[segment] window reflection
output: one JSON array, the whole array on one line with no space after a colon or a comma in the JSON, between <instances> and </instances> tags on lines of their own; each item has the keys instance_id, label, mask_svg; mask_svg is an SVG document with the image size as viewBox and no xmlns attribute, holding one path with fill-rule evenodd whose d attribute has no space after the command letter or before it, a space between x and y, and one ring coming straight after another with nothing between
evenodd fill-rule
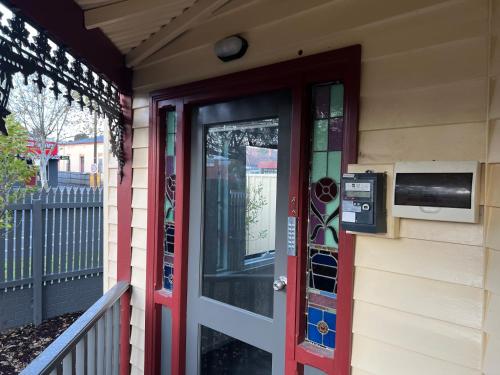
<instances>
[{"instance_id":1,"label":"window reflection","mask_svg":"<svg viewBox=\"0 0 500 375\"><path fill-rule=\"evenodd\" d=\"M272 355L265 351L209 328L201 325L201 374L206 375L216 374L217 375L270 375L272 371Z\"/></svg>"},{"instance_id":2,"label":"window reflection","mask_svg":"<svg viewBox=\"0 0 500 375\"><path fill-rule=\"evenodd\" d=\"M275 238L278 126L278 119L265 119L248 122L225 124L209 127L206 135L205 180L203 266L203 295L272 318L273 308L273 291Z\"/></svg>"}]
</instances>

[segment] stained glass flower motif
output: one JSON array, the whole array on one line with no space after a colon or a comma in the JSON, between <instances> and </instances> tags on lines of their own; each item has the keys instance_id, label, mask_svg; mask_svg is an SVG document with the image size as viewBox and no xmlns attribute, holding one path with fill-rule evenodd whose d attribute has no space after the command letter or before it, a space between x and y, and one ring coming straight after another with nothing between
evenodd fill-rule
<instances>
[{"instance_id":1,"label":"stained glass flower motif","mask_svg":"<svg viewBox=\"0 0 500 375\"><path fill-rule=\"evenodd\" d=\"M315 194L318 199L319 200L324 203L328 203L334 200L337 196L338 188L336 183L332 178L324 177L318 181L315 185Z\"/></svg>"}]
</instances>

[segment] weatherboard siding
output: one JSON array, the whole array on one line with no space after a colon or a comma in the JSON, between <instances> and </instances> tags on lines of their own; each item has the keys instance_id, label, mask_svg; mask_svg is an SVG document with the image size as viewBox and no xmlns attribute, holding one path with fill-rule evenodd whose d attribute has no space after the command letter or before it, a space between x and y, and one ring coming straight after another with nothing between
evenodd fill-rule
<instances>
[{"instance_id":1,"label":"weatherboard siding","mask_svg":"<svg viewBox=\"0 0 500 375\"><path fill-rule=\"evenodd\" d=\"M103 251L103 289L104 293L115 285L117 280L117 180L118 164L116 158L114 158L110 151L109 134L105 133L104 144L103 166L104 170L102 179L104 191L103 228L103 242L104 246Z\"/></svg>"},{"instance_id":2,"label":"weatherboard siding","mask_svg":"<svg viewBox=\"0 0 500 375\"><path fill-rule=\"evenodd\" d=\"M486 335L485 342L484 364L483 369L485 375L500 375L500 253L500 49L500 1L496 0L493 4L491 16L491 27L492 45L490 52L489 74L490 84L490 94L488 112L489 130L488 134L486 188L485 197L486 226L485 235L488 258L485 285L487 293L484 329Z\"/></svg>"},{"instance_id":3,"label":"weatherboard siding","mask_svg":"<svg viewBox=\"0 0 500 375\"><path fill-rule=\"evenodd\" d=\"M480 224L440 223L403 219L400 223L400 237L396 239L358 236L356 250L352 365L354 375L410 375L414 374L499 375L500 369L500 192L500 83L497 77L500 72L500 0L389 0L377 3L370 0L304 1L291 0L286 3L263 0L218 16L180 37L144 61L134 72L134 128L133 193L131 361L133 373L141 373L144 367L144 288L146 263L147 183L148 91L212 77L297 57L297 50L307 55L359 43L362 47L361 104L358 159L360 163L390 164L400 160L478 160L485 164L484 185L486 189ZM240 32L249 40L250 48L243 59L227 64L220 63L213 54L213 41ZM115 263L116 224L112 222L115 206L111 205L108 212L108 265ZM109 281L114 279L108 267ZM108 195L117 190L110 186Z\"/></svg>"}]
</instances>

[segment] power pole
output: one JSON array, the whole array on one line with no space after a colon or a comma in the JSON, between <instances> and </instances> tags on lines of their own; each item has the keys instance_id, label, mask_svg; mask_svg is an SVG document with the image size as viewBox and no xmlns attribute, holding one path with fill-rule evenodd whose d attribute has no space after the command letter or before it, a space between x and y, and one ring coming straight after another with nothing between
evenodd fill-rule
<instances>
[{"instance_id":1,"label":"power pole","mask_svg":"<svg viewBox=\"0 0 500 375\"><path fill-rule=\"evenodd\" d=\"M98 186L98 175L97 154L97 132L98 116L97 111L94 111L94 149L93 154L94 152L93 159L93 164L96 166L95 171L93 174L93 186L97 188Z\"/></svg>"}]
</instances>

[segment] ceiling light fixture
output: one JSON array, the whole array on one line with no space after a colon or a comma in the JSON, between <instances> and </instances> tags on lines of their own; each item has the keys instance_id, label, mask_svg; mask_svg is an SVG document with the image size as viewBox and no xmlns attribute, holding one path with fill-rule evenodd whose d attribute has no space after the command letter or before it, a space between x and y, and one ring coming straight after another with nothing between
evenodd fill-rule
<instances>
[{"instance_id":1,"label":"ceiling light fixture","mask_svg":"<svg viewBox=\"0 0 500 375\"><path fill-rule=\"evenodd\" d=\"M215 43L214 48L215 53L219 59L225 62L231 61L242 57L246 52L248 48L248 44L247 40L242 37L237 35L235 35L222 39Z\"/></svg>"}]
</instances>

